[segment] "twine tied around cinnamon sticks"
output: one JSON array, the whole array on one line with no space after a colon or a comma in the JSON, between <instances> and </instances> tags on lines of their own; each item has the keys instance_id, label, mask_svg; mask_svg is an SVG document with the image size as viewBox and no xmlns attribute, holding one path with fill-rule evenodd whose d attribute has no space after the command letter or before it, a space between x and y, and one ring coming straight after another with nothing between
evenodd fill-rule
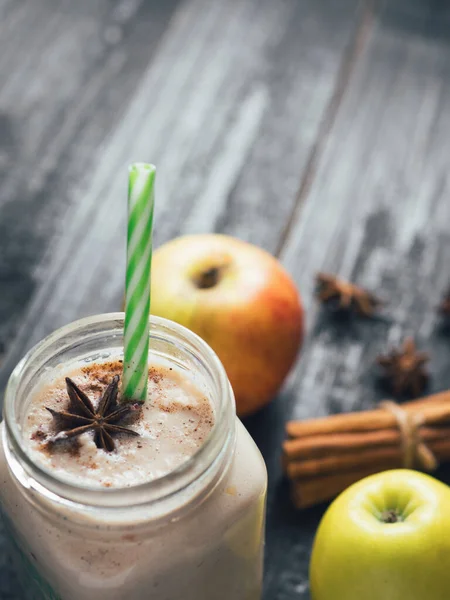
<instances>
[{"instance_id":1,"label":"twine tied around cinnamon sticks","mask_svg":"<svg viewBox=\"0 0 450 600\"><path fill-rule=\"evenodd\" d=\"M293 501L299 509L331 499L353 483L364 477L384 470L403 467L421 469L432 473L440 463L450 459L450 390L436 394L399 405L391 401L383 401L378 408L366 411L340 414L304 421L292 421L287 423L286 429L288 438L283 445L283 468L291 482Z\"/></svg>"},{"instance_id":2,"label":"twine tied around cinnamon sticks","mask_svg":"<svg viewBox=\"0 0 450 600\"><path fill-rule=\"evenodd\" d=\"M438 462L435 456L428 446L421 440L420 428L423 424L424 420L421 413L409 413L398 404L391 400L384 400L379 403L380 408L383 408L389 411L395 416L401 435L401 443L403 450L403 467L409 469L417 467L424 471L431 472L437 469Z\"/></svg>"}]
</instances>

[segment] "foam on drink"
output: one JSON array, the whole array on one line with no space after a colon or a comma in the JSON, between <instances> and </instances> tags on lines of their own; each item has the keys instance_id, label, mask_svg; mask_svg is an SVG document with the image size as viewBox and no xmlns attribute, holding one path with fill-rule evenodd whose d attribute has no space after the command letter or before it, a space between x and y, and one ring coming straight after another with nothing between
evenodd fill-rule
<instances>
[{"instance_id":1,"label":"foam on drink","mask_svg":"<svg viewBox=\"0 0 450 600\"><path fill-rule=\"evenodd\" d=\"M214 423L214 413L210 402L200 391L191 380L178 371L162 365L155 365L149 368L147 401L143 405L141 417L130 427L140 434L136 437L119 434L115 437L116 451L110 452L97 449L91 431L76 438L48 446L47 442L55 433L55 422L47 408L59 411L67 409L68 398L64 376L42 384L33 393L24 427L24 438L34 459L52 471L55 476L83 486L121 488L151 481L173 471L197 451L206 439ZM119 361L82 366L66 373L91 400L95 407L107 385L115 374L121 375L123 366Z\"/></svg>"}]
</instances>

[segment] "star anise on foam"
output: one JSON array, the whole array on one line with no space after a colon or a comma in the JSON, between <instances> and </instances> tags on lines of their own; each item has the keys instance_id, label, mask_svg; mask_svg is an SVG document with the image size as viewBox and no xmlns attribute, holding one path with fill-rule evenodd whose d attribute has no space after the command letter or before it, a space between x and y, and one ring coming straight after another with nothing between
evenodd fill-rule
<instances>
[{"instance_id":1,"label":"star anise on foam","mask_svg":"<svg viewBox=\"0 0 450 600\"><path fill-rule=\"evenodd\" d=\"M140 436L137 432L122 425L134 420L139 416L142 406L142 402L126 402L119 404L117 400L118 392L119 376L116 375L105 389L96 409L88 396L69 378L65 379L69 400L67 411L56 411L50 408L46 407L53 417L58 431L49 442L53 443L74 438L90 431L94 431L94 441L97 447L110 452L116 449L112 435L119 434L125 434L135 436Z\"/></svg>"},{"instance_id":2,"label":"star anise on foam","mask_svg":"<svg viewBox=\"0 0 450 600\"><path fill-rule=\"evenodd\" d=\"M398 396L406 393L416 397L420 395L426 386L429 376L425 366L429 359L429 355L424 352L418 352L413 338L409 337L404 342L402 348L392 350L386 355L381 355L377 357L378 364L384 369L386 377L394 394Z\"/></svg>"},{"instance_id":3,"label":"star anise on foam","mask_svg":"<svg viewBox=\"0 0 450 600\"><path fill-rule=\"evenodd\" d=\"M324 273L318 273L316 277L316 294L318 299L329 306L338 310L353 311L363 316L368 317L372 316L377 309L382 304L381 300L372 293L350 282L332 275Z\"/></svg>"}]
</instances>

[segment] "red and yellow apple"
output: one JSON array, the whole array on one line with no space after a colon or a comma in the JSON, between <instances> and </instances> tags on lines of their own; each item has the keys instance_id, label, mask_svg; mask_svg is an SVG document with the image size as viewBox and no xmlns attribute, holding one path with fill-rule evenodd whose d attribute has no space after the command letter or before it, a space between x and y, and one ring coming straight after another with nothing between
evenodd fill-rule
<instances>
[{"instance_id":1,"label":"red and yellow apple","mask_svg":"<svg viewBox=\"0 0 450 600\"><path fill-rule=\"evenodd\" d=\"M238 414L242 416L251 414L269 402L279 389L296 358L303 336L303 309L295 284L279 262L267 252L253 245L225 235L207 234L180 237L165 244L154 253L152 265L152 290L151 313L173 320L189 328L205 340L216 352L224 365L235 394Z\"/></svg>"},{"instance_id":2,"label":"red and yellow apple","mask_svg":"<svg viewBox=\"0 0 450 600\"><path fill-rule=\"evenodd\" d=\"M366 478L350 487L333 502L322 519L314 542L310 566L310 583L312 600L448 600L450 596L450 487L429 476L412 470L403 469L384 472Z\"/></svg>"}]
</instances>

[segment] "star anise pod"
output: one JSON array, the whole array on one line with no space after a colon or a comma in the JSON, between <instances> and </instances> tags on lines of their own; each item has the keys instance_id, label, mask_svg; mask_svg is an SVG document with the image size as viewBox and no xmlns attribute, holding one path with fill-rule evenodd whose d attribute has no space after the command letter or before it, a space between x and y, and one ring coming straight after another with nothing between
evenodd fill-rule
<instances>
[{"instance_id":1,"label":"star anise pod","mask_svg":"<svg viewBox=\"0 0 450 600\"><path fill-rule=\"evenodd\" d=\"M117 400L118 392L119 376L116 375L105 389L96 408L86 394L69 378L65 379L69 400L68 410L62 411L56 411L50 408L46 407L53 416L58 432L49 442L71 439L90 431L94 431L94 441L97 447L110 452L115 449L115 444L112 436L116 434L125 434L135 436L140 436L137 432L124 426L123 423L128 423L138 417L142 406L142 402L129 402L119 404Z\"/></svg>"},{"instance_id":2,"label":"star anise pod","mask_svg":"<svg viewBox=\"0 0 450 600\"><path fill-rule=\"evenodd\" d=\"M404 342L402 348L398 349L393 349L388 355L381 355L377 357L378 364L384 369L386 378L388 381L394 395L399 396L405 394L409 394L415 397L420 396L424 389L428 381L429 376L425 366L429 359L429 355L424 352L418 352L413 338L409 337Z\"/></svg>"},{"instance_id":3,"label":"star anise pod","mask_svg":"<svg viewBox=\"0 0 450 600\"><path fill-rule=\"evenodd\" d=\"M333 308L350 312L354 311L363 316L370 317L382 303L381 300L372 293L350 282L332 275L324 273L318 273L316 277L316 283L317 285L316 294L319 300Z\"/></svg>"}]
</instances>

